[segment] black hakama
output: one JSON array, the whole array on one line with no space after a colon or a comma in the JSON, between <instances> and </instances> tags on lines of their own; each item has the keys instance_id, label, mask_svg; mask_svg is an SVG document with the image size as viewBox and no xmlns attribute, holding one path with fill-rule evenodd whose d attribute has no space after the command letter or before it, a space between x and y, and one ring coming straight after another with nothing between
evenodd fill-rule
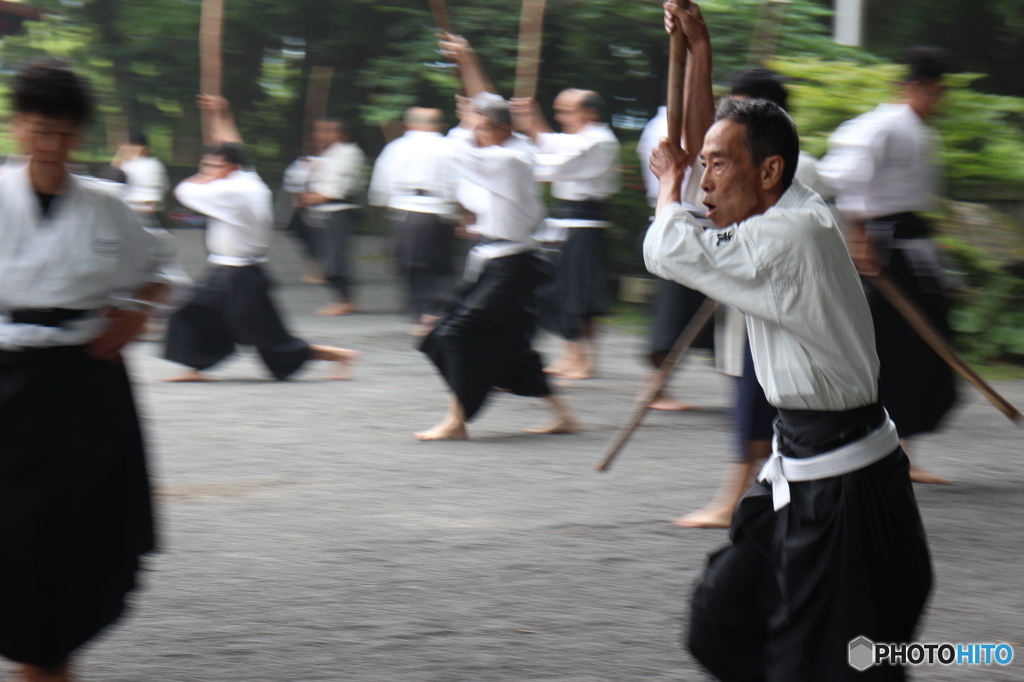
<instances>
[{"instance_id":1,"label":"black hakama","mask_svg":"<svg viewBox=\"0 0 1024 682\"><path fill-rule=\"evenodd\" d=\"M391 210L391 217L396 261L400 274L407 284L408 308L417 321L422 315L440 315L451 296L454 285L454 224L443 215L418 212Z\"/></svg>"},{"instance_id":2,"label":"black hakama","mask_svg":"<svg viewBox=\"0 0 1024 682\"><path fill-rule=\"evenodd\" d=\"M889 455L869 467L841 476L806 482L789 482L792 503L774 512L771 487L757 483L742 499L733 517L730 533L731 545L712 555L705 573L694 594L688 644L694 655L720 680L778 682L905 681L904 668L879 666L860 673L848 665L848 642L860 636L882 643L913 641L916 626L931 585L931 568L926 538L909 477L909 461L900 447ZM781 411L775 426L781 452L792 457L811 457L861 437L882 423L884 415L880 404L845 412Z\"/></svg>"},{"instance_id":3,"label":"black hakama","mask_svg":"<svg viewBox=\"0 0 1024 682\"><path fill-rule=\"evenodd\" d=\"M285 327L270 296L271 281L262 264L244 266L230 266L216 265L201 284L196 287L191 301L171 317L168 323L165 359L199 370L208 369L234 352L236 344L254 346L275 379L284 380L310 359L310 348L306 342L291 335Z\"/></svg>"},{"instance_id":4,"label":"black hakama","mask_svg":"<svg viewBox=\"0 0 1024 682\"><path fill-rule=\"evenodd\" d=\"M557 266L556 288L558 305L561 322L561 336L569 341L577 341L583 336L585 323L592 318L607 313L607 291L605 227L568 227L565 241L561 248ZM569 220L603 221L605 214L601 202L592 201L563 201L553 210L553 218Z\"/></svg>"},{"instance_id":5,"label":"black hakama","mask_svg":"<svg viewBox=\"0 0 1024 682\"><path fill-rule=\"evenodd\" d=\"M532 296L538 286L552 276L550 263L533 251L489 260L476 282L464 288L455 307L422 342L421 349L435 364L460 402L468 422L480 410L492 388L505 389L517 395L539 397L552 395L539 355L530 344L537 325Z\"/></svg>"},{"instance_id":6,"label":"black hakama","mask_svg":"<svg viewBox=\"0 0 1024 682\"><path fill-rule=\"evenodd\" d=\"M360 217L359 209L353 208L326 212L321 212L326 223L324 227L312 227L311 231L315 246L314 251L324 277L332 288L337 291L341 300L346 301L351 300L354 275L351 262L351 237L358 228Z\"/></svg>"},{"instance_id":7,"label":"black hakama","mask_svg":"<svg viewBox=\"0 0 1024 682\"><path fill-rule=\"evenodd\" d=\"M303 258L309 260L316 260L315 248L310 228L303 218L304 210L300 208L294 210L287 226L287 230L301 244Z\"/></svg>"},{"instance_id":8,"label":"black hakama","mask_svg":"<svg viewBox=\"0 0 1024 682\"><path fill-rule=\"evenodd\" d=\"M875 329L877 351L881 365L882 399L902 438L935 430L943 417L955 403L956 391L953 370L920 336L897 310L890 305L881 294L869 287L868 297ZM948 319L949 301L946 295L944 272L928 236L931 230L927 222L912 212L877 219L868 223L866 228L877 247L880 261L886 273L926 315L947 340L952 337Z\"/></svg>"},{"instance_id":9,"label":"black hakama","mask_svg":"<svg viewBox=\"0 0 1024 682\"><path fill-rule=\"evenodd\" d=\"M49 668L58 667L72 652L122 615L126 594L133 589L141 555L154 549L153 513L143 443L129 380L123 363L102 361L90 357L81 346L0 352L0 622L0 655L16 661Z\"/></svg>"}]
</instances>

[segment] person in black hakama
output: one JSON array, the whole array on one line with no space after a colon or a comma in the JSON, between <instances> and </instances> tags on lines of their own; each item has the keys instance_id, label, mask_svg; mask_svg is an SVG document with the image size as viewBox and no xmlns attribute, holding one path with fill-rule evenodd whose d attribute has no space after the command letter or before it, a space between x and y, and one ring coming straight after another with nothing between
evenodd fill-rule
<instances>
[{"instance_id":1,"label":"person in black hakama","mask_svg":"<svg viewBox=\"0 0 1024 682\"><path fill-rule=\"evenodd\" d=\"M951 337L948 290L945 273L930 237L933 228L921 213L936 210L941 174L935 161L936 131L928 124L945 88L941 78L951 69L949 56L938 48L917 48L908 55L909 64L902 102L880 104L876 109L843 124L830 138L830 153L821 161L821 175L835 187L838 207L848 219L850 251L863 274L870 275L883 272L897 284L947 339ZM883 400L899 430L905 449L910 438L936 430L957 399L953 370L868 281L868 289L881 368ZM915 466L911 470L912 480L925 483L949 483L944 479Z\"/></svg>"},{"instance_id":2,"label":"person in black hakama","mask_svg":"<svg viewBox=\"0 0 1024 682\"><path fill-rule=\"evenodd\" d=\"M687 643L692 653L721 681L804 682L907 679L903 666L878 666L861 673L848 665L849 642L862 636L877 642L910 643L931 585L930 557L909 474L909 465L894 424L882 407L870 309L841 234L824 200L795 177L800 141L794 124L781 108L769 101L724 99L702 145L701 160L706 166L701 182L709 217L720 230L709 234L678 203L679 180L695 154L663 141L651 164L662 185L656 218L644 240L645 261L652 272L709 294L745 313L756 374L770 403L779 410L773 455L733 514L729 546L712 555L694 594ZM666 3L666 22L671 30L685 30L689 45L688 65L711 70L710 39L696 2L686 10Z\"/></svg>"},{"instance_id":3,"label":"person in black hakama","mask_svg":"<svg viewBox=\"0 0 1024 682\"><path fill-rule=\"evenodd\" d=\"M467 257L466 277L454 308L424 340L420 349L432 360L454 393L446 419L430 430L415 434L419 440L466 439L466 423L475 417L494 387L520 395L545 398L554 410L554 420L528 430L534 433L572 433L580 429L564 401L552 393L537 352L530 345L537 321L533 305L535 289L551 274L549 263L538 254L530 235L545 215L533 174L533 147L528 141L512 134L508 102L485 91L485 80L475 56L463 39L451 36L440 44L443 51L459 65L469 94L474 96L472 109L460 108L461 125L449 134L453 140L452 163L461 180L458 192L459 202L476 217L474 228L482 240Z\"/></svg>"},{"instance_id":4,"label":"person in black hakama","mask_svg":"<svg viewBox=\"0 0 1024 682\"><path fill-rule=\"evenodd\" d=\"M594 91L568 89L556 96L554 106L561 133L553 133L532 98L513 99L511 103L515 126L533 139L539 151L536 156L535 177L539 182L552 182L552 195L559 201L537 238L544 243L560 242L554 300L559 318L558 334L565 340L561 357L546 369L549 374L566 379L586 379L594 376L597 338L596 318L607 311L607 287L605 232L611 225L607 218L605 202L620 189L619 144L609 125L603 121L604 100Z\"/></svg>"},{"instance_id":5,"label":"person in black hakama","mask_svg":"<svg viewBox=\"0 0 1024 682\"><path fill-rule=\"evenodd\" d=\"M456 205L455 200L456 179L449 161L450 142L441 134L443 119L441 110L412 107L405 113L404 122L406 130L402 136L386 145L375 164L369 191L369 204L387 207L387 215L391 225L395 259L400 273L406 284L407 307L414 322L411 335L424 336L433 328L451 297L455 281L454 254Z\"/></svg>"},{"instance_id":6,"label":"person in black hakama","mask_svg":"<svg viewBox=\"0 0 1024 682\"><path fill-rule=\"evenodd\" d=\"M156 540L144 442L121 349L143 329L148 314L160 308L176 281L162 272L158 245L123 200L102 181L69 175L65 164L93 110L88 82L58 60L45 60L22 67L13 83L14 128L29 163L0 177L0 655L20 662L19 682L64 682L70 679L68 661L75 651L123 614L126 594L135 588L141 557L155 548Z\"/></svg>"},{"instance_id":7,"label":"person in black hakama","mask_svg":"<svg viewBox=\"0 0 1024 682\"><path fill-rule=\"evenodd\" d=\"M199 105L210 112L215 130L211 137L220 143L204 152L199 173L181 183L174 193L182 204L207 216L207 244L211 269L205 280L196 288L190 301L169 319L165 351L165 359L190 367L191 371L166 379L173 382L208 381L202 371L214 366L233 353L237 345L254 345L272 375L279 380L287 379L308 360L323 360L336 363L333 379L349 379L351 367L358 355L356 351L310 344L290 334L284 325L270 296L272 284L267 268L267 256L272 229L271 193L255 172L243 169L244 151L227 102L221 97L201 96Z\"/></svg>"},{"instance_id":8,"label":"person in black hakama","mask_svg":"<svg viewBox=\"0 0 1024 682\"><path fill-rule=\"evenodd\" d=\"M315 311L319 315L346 315L357 311L354 299L355 274L352 263L352 237L359 225L361 212L357 200L366 185L365 171L366 159L364 153L351 138L351 131L347 123L339 119L320 119L314 123L313 139L320 153L312 162L308 182L308 191L298 197L297 204L304 208L303 218L324 278L338 300Z\"/></svg>"}]
</instances>

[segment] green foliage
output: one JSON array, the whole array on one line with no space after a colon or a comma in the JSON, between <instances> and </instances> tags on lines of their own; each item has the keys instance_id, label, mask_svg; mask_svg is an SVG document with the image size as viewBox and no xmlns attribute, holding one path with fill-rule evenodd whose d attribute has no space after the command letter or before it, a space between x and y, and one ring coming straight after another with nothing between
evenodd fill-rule
<instances>
[{"instance_id":1,"label":"green foliage","mask_svg":"<svg viewBox=\"0 0 1024 682\"><path fill-rule=\"evenodd\" d=\"M956 333L955 344L967 359L976 362L1009 361L1020 362L1024 359L1024 264L1018 264L1013 268L999 268L990 263L982 251L953 238L944 237L938 240L940 246L954 264L957 272L967 280L969 286L957 295L951 315L951 324Z\"/></svg>"}]
</instances>

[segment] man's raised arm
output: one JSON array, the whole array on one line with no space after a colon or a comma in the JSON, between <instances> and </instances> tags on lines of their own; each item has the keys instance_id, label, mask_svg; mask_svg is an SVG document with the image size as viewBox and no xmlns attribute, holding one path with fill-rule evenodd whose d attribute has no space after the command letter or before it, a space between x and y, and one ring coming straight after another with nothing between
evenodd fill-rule
<instances>
[{"instance_id":1,"label":"man's raised arm","mask_svg":"<svg viewBox=\"0 0 1024 682\"><path fill-rule=\"evenodd\" d=\"M472 98L484 91L497 94L493 85L485 73L477 55L465 38L451 34L445 34L439 44L441 52L457 64L463 81L466 96Z\"/></svg>"}]
</instances>

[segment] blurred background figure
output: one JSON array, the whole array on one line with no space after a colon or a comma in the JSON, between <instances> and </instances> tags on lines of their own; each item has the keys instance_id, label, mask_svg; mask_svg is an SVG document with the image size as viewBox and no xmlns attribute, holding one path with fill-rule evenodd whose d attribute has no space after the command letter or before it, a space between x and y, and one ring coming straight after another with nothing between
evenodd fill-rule
<instances>
[{"instance_id":1,"label":"blurred background figure","mask_svg":"<svg viewBox=\"0 0 1024 682\"><path fill-rule=\"evenodd\" d=\"M199 107L211 113L208 135L214 144L203 152L199 172L179 184L175 192L180 203L208 217L207 246L211 268L206 278L194 291L191 300L170 318L164 358L191 368L188 372L166 379L172 382L193 382L210 381L202 371L216 365L234 352L237 345L254 345L272 375L279 380L287 379L309 360L322 360L336 363L332 379L348 379L358 352L349 350L309 344L287 332L270 294L272 282L267 271L268 255L273 223L270 191L255 171L246 169L245 151L229 105L223 97L204 95L199 98Z\"/></svg>"},{"instance_id":2,"label":"blurred background figure","mask_svg":"<svg viewBox=\"0 0 1024 682\"><path fill-rule=\"evenodd\" d=\"M420 440L467 439L466 424L478 413L495 387L518 395L545 398L552 410L552 419L528 430L535 434L574 433L580 429L565 401L553 394L538 353L531 346L537 322L533 307L535 289L550 276L549 264L538 252L532 234L546 213L533 175L535 147L526 139L513 133L509 103L486 90L490 85L474 51L463 38L449 35L440 44L441 52L458 64L467 95L472 97L472 107L460 107L461 123L448 134L453 146L452 165L460 180L458 195L461 204L476 216L474 228L481 241L468 254L464 281L454 308L422 342L421 349L438 369L453 392L445 419L432 428L414 435Z\"/></svg>"},{"instance_id":3,"label":"blurred background figure","mask_svg":"<svg viewBox=\"0 0 1024 682\"><path fill-rule=\"evenodd\" d=\"M309 181L316 158L305 154L296 158L285 170L282 180L282 189L290 195L293 210L286 229L299 243L303 266L303 281L314 284L326 284L315 254L315 247L309 227L303 218L304 209L301 204L303 195L309 192Z\"/></svg>"},{"instance_id":4,"label":"blurred background figure","mask_svg":"<svg viewBox=\"0 0 1024 682\"><path fill-rule=\"evenodd\" d=\"M22 664L18 682L65 682L70 679L69 656L122 614L126 594L133 590L141 556L155 548L150 489L143 438L121 349L140 333L149 312L161 306L170 284L159 272L153 240L120 196L98 181L69 175L66 165L94 111L90 84L59 60L46 59L23 67L13 81L14 129L28 163L0 177L0 444L0 595L0 654Z\"/></svg>"},{"instance_id":5,"label":"blurred background figure","mask_svg":"<svg viewBox=\"0 0 1024 682\"><path fill-rule=\"evenodd\" d=\"M947 278L930 237L934 229L922 213L936 210L942 174L936 160L937 134L930 124L945 88L942 77L952 70L952 59L944 49L923 47L909 51L901 101L885 104L840 126L829 139L830 151L819 165L822 176L835 188L838 207L849 220L848 241L851 254L862 275L885 274L898 284L948 340L951 335ZM884 405L895 423L905 449L914 461L908 441L912 437L935 430L957 399L952 369L913 329L897 310L869 285L869 296L881 369L881 386ZM931 483L949 482L921 469L916 462L911 471L912 481Z\"/></svg>"},{"instance_id":6,"label":"blurred background figure","mask_svg":"<svg viewBox=\"0 0 1024 682\"><path fill-rule=\"evenodd\" d=\"M386 146L376 161L369 189L369 204L386 207L392 232L393 250L399 272L406 284L407 306L414 322L413 336L426 336L439 318L454 286L453 250L457 210L455 195L457 177L451 168L450 157L451 144L443 135L443 113L437 109L413 107L406 111L403 121L406 133Z\"/></svg>"},{"instance_id":7,"label":"blurred background figure","mask_svg":"<svg viewBox=\"0 0 1024 682\"><path fill-rule=\"evenodd\" d=\"M607 258L604 229L610 226L603 203L617 192L621 185L619 169L619 142L604 118L605 102L595 91L568 89L559 94L553 105L562 133L553 133L533 99L518 99L511 101L515 127L533 139L540 153L536 156L535 177L539 182L552 182L552 194L558 201L546 226L563 234L539 236L541 242L562 242L557 262L556 297L560 326L559 334L565 341L562 356L544 371L561 378L576 380L594 377L596 352L596 317L607 312Z\"/></svg>"},{"instance_id":8,"label":"blurred background figure","mask_svg":"<svg viewBox=\"0 0 1024 682\"><path fill-rule=\"evenodd\" d=\"M117 153L111 162L112 166L119 168L125 173L127 189L126 200L132 208L142 215L149 214L155 219L155 213L164 210L164 200L169 187L169 183L166 168L160 160L151 154L145 133L140 128L131 128L129 132L129 140L119 148Z\"/></svg>"},{"instance_id":9,"label":"blurred background figure","mask_svg":"<svg viewBox=\"0 0 1024 682\"><path fill-rule=\"evenodd\" d=\"M304 216L314 244L314 253L319 261L323 277L338 300L316 311L320 315L346 315L357 311L354 299L354 275L351 260L351 236L358 227L360 214L358 201L366 186L366 156L351 137L351 131L347 123L339 119L325 118L314 122L313 139L318 151L318 156L313 163L308 183L308 191L301 195L299 205L306 209Z\"/></svg>"}]
</instances>

